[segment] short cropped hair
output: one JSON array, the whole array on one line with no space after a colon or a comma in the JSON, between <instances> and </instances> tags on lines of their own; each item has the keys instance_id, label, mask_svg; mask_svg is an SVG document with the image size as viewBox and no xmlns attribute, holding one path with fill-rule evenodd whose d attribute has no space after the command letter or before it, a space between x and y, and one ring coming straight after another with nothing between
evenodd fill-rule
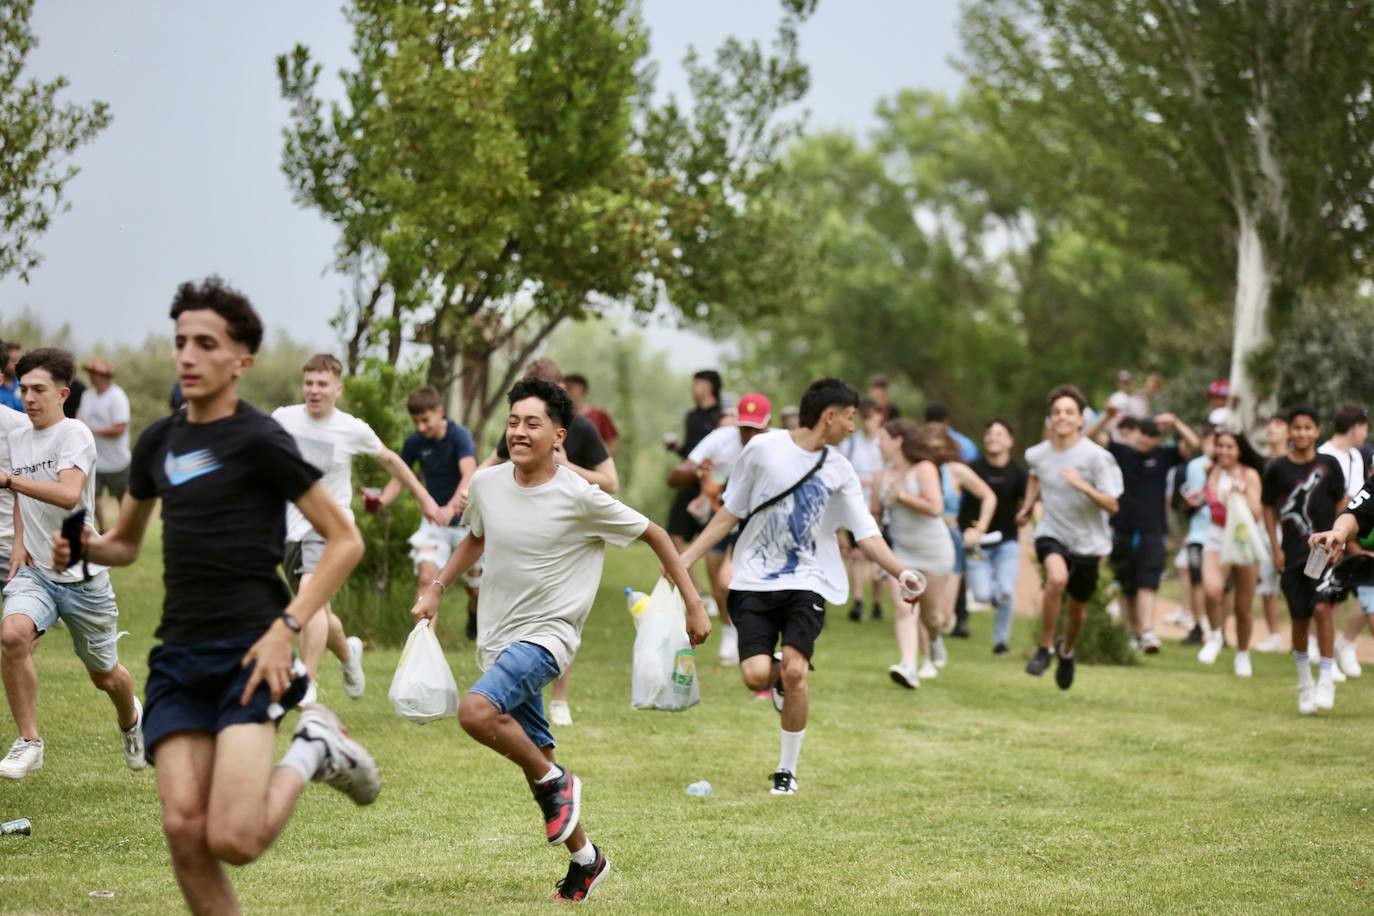
<instances>
[{"instance_id":1,"label":"short cropped hair","mask_svg":"<svg viewBox=\"0 0 1374 916\"><path fill-rule=\"evenodd\" d=\"M1073 400L1082 413L1087 407L1087 401L1077 386L1070 384L1058 385L1050 391L1047 400L1047 405L1051 409L1057 400L1067 397Z\"/></svg>"},{"instance_id":2,"label":"short cropped hair","mask_svg":"<svg viewBox=\"0 0 1374 916\"><path fill-rule=\"evenodd\" d=\"M563 384L565 388L572 385L578 385L585 391L590 392L590 386L585 376L579 373L573 373L563 376Z\"/></svg>"},{"instance_id":3,"label":"short cropped hair","mask_svg":"<svg viewBox=\"0 0 1374 916\"><path fill-rule=\"evenodd\" d=\"M1316 409L1309 404L1304 403L1293 406L1288 411L1285 418L1287 422L1291 425L1296 418L1301 416L1305 416L1311 419L1315 425L1320 426L1321 421Z\"/></svg>"},{"instance_id":4,"label":"short cropped hair","mask_svg":"<svg viewBox=\"0 0 1374 916\"><path fill-rule=\"evenodd\" d=\"M303 365L302 372L329 372L342 379L343 366L340 360L330 354L324 353L316 353Z\"/></svg>"},{"instance_id":5,"label":"short cropped hair","mask_svg":"<svg viewBox=\"0 0 1374 916\"><path fill-rule=\"evenodd\" d=\"M443 402L437 390L432 386L423 386L411 392L406 403L408 413L414 417L432 410L443 408Z\"/></svg>"},{"instance_id":6,"label":"short cropped hair","mask_svg":"<svg viewBox=\"0 0 1374 916\"><path fill-rule=\"evenodd\" d=\"M174 320L186 311L211 310L226 321L230 339L247 347L250 353L256 353L261 345L264 331L261 320L246 297L230 287L218 276L211 276L198 284L188 282L181 284L178 288L170 309L170 317Z\"/></svg>"},{"instance_id":7,"label":"short cropped hair","mask_svg":"<svg viewBox=\"0 0 1374 916\"><path fill-rule=\"evenodd\" d=\"M692 379L707 382L711 387L713 397L719 400L722 384L722 380L718 371L708 369L695 372Z\"/></svg>"},{"instance_id":8,"label":"short cropped hair","mask_svg":"<svg viewBox=\"0 0 1374 916\"><path fill-rule=\"evenodd\" d=\"M873 388L888 389L890 383L887 375L883 374L875 374L868 380L868 387Z\"/></svg>"},{"instance_id":9,"label":"short cropped hair","mask_svg":"<svg viewBox=\"0 0 1374 916\"><path fill-rule=\"evenodd\" d=\"M1000 426L1004 428L1008 434L1014 438L1015 432L1013 425L1008 419L998 416L990 419L985 425L985 431L990 429L994 426Z\"/></svg>"},{"instance_id":10,"label":"short cropped hair","mask_svg":"<svg viewBox=\"0 0 1374 916\"><path fill-rule=\"evenodd\" d=\"M945 405L938 403L930 403L925 407L924 415L926 422L947 423L950 418L950 414Z\"/></svg>"},{"instance_id":11,"label":"short cropped hair","mask_svg":"<svg viewBox=\"0 0 1374 916\"><path fill-rule=\"evenodd\" d=\"M514 385L508 393L508 403L512 406L520 400L532 397L542 400L545 404L547 414L553 422L566 429L572 424L575 413L571 400L564 388L546 380L534 377L526 377Z\"/></svg>"},{"instance_id":12,"label":"short cropped hair","mask_svg":"<svg viewBox=\"0 0 1374 916\"><path fill-rule=\"evenodd\" d=\"M800 426L808 429L813 428L818 424L824 411L832 407L843 409L859 406L859 396L854 388L837 378L828 377L814 381L805 391L800 403L798 422Z\"/></svg>"},{"instance_id":13,"label":"short cropped hair","mask_svg":"<svg viewBox=\"0 0 1374 916\"><path fill-rule=\"evenodd\" d=\"M1354 404L1348 404L1341 407L1335 414L1333 418L1333 429L1336 434L1344 434L1349 432L1353 427L1362 423L1366 424L1370 423L1368 412L1364 407Z\"/></svg>"},{"instance_id":14,"label":"short cropped hair","mask_svg":"<svg viewBox=\"0 0 1374 916\"><path fill-rule=\"evenodd\" d=\"M1125 432L1135 430L1139 430L1141 427L1140 421L1134 416L1128 415L1121 418L1117 426L1118 432Z\"/></svg>"},{"instance_id":15,"label":"short cropped hair","mask_svg":"<svg viewBox=\"0 0 1374 916\"><path fill-rule=\"evenodd\" d=\"M45 347L32 350L24 354L18 361L14 375L17 380L35 369L45 369L56 383L64 387L69 386L75 375L75 359L71 353L59 348Z\"/></svg>"}]
</instances>

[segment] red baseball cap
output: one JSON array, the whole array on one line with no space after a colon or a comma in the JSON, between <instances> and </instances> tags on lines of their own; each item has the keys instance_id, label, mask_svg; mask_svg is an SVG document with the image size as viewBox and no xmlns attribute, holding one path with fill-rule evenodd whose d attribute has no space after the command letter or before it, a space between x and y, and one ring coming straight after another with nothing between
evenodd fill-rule
<instances>
[{"instance_id":1,"label":"red baseball cap","mask_svg":"<svg viewBox=\"0 0 1374 916\"><path fill-rule=\"evenodd\" d=\"M767 429L769 425L771 416L771 402L765 395L751 392L743 395L738 402L737 411L737 425L757 429Z\"/></svg>"},{"instance_id":2,"label":"red baseball cap","mask_svg":"<svg viewBox=\"0 0 1374 916\"><path fill-rule=\"evenodd\" d=\"M1229 383L1227 380L1219 379L1212 382L1208 387L1208 396L1215 398L1229 398Z\"/></svg>"}]
</instances>

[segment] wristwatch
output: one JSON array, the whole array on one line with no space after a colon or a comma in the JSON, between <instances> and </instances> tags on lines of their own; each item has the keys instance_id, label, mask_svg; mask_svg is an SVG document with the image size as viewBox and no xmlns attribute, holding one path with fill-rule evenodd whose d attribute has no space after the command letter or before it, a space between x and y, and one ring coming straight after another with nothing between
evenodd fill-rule
<instances>
[{"instance_id":1,"label":"wristwatch","mask_svg":"<svg viewBox=\"0 0 1374 916\"><path fill-rule=\"evenodd\" d=\"M283 612L281 616L282 620L293 633L300 633L302 628L301 625L294 616L289 613Z\"/></svg>"}]
</instances>

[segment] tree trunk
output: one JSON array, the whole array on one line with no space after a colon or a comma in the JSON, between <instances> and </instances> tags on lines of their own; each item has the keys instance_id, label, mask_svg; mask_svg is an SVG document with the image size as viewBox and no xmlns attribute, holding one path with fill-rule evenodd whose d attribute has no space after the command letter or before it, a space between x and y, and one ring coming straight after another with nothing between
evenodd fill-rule
<instances>
[{"instance_id":1,"label":"tree trunk","mask_svg":"<svg viewBox=\"0 0 1374 916\"><path fill-rule=\"evenodd\" d=\"M1268 407L1273 396L1267 396L1264 404L1259 401L1260 384L1251 375L1247 363L1250 354L1270 343L1269 320L1269 306L1274 283L1274 269L1265 249L1257 215L1247 210L1237 212L1236 261L1236 275L1233 346L1230 370L1230 388L1233 418L1243 430L1254 433L1258 428L1262 409Z\"/></svg>"}]
</instances>

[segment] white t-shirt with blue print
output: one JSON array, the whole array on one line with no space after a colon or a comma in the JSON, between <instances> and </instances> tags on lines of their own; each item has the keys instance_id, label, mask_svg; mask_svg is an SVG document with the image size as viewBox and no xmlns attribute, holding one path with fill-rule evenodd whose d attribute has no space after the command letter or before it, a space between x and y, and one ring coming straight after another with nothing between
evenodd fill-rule
<instances>
[{"instance_id":1,"label":"white t-shirt with blue print","mask_svg":"<svg viewBox=\"0 0 1374 916\"><path fill-rule=\"evenodd\" d=\"M765 510L745 528L734 548L732 590L762 592L796 590L814 591L834 605L848 600L849 584L835 532L847 528L858 541L881 533L865 503L859 479L852 465L837 449L829 448L824 465L794 493ZM778 430L754 436L736 461L725 496L725 510L742 519L772 497L789 489L815 466L821 454L797 447L788 431Z\"/></svg>"}]
</instances>

